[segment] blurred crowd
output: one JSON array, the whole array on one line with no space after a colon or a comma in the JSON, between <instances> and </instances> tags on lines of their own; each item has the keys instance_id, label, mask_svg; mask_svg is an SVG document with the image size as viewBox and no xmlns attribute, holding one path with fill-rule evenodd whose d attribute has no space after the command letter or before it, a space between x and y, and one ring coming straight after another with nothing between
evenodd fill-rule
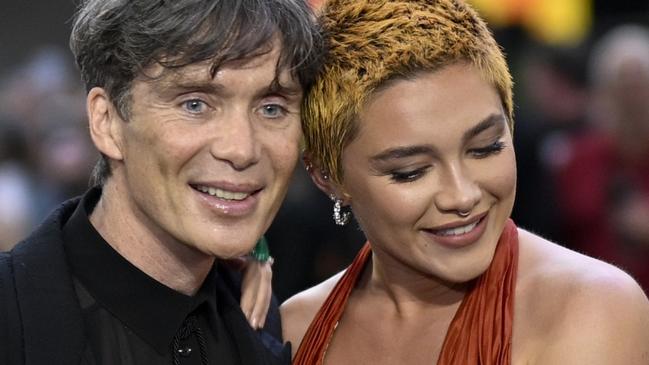
<instances>
[{"instance_id":1,"label":"blurred crowd","mask_svg":"<svg viewBox=\"0 0 649 365\"><path fill-rule=\"evenodd\" d=\"M85 118L85 94L67 50L54 47L44 47L39 49L29 58L13 69L3 72L0 84L0 248L7 249L30 231L60 202L85 190L90 170L97 156L89 138Z\"/></svg>"},{"instance_id":2,"label":"blurred crowd","mask_svg":"<svg viewBox=\"0 0 649 365\"><path fill-rule=\"evenodd\" d=\"M520 225L564 244L575 250L607 261L625 269L639 281L645 290L649 290L649 28L639 24L621 24L610 29L591 43L568 48L531 47L520 61L519 100L515 129L515 141L519 172L519 179L514 218Z\"/></svg>"},{"instance_id":3,"label":"blurred crowd","mask_svg":"<svg viewBox=\"0 0 649 365\"><path fill-rule=\"evenodd\" d=\"M516 84L515 146L517 151L519 182L514 219L522 227L624 268L649 291L649 30L645 21L617 24L574 44L553 47L507 31L496 33L508 54ZM35 227L42 218L62 200L80 194L87 188L88 176L97 156L88 136L85 118L85 94L67 49L43 46L16 66L0 71L0 249L8 249ZM275 288L280 300L333 274L347 265L364 240L362 234L354 224L341 228L333 224L331 201L312 185L302 166L298 166L290 192L275 222L267 234L275 261Z\"/></svg>"}]
</instances>

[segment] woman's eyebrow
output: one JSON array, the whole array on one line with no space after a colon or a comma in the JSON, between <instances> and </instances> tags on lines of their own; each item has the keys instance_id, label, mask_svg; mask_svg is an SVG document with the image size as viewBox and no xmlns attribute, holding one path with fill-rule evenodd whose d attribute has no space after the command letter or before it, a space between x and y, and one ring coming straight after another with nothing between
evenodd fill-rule
<instances>
[{"instance_id":1,"label":"woman's eyebrow","mask_svg":"<svg viewBox=\"0 0 649 365\"><path fill-rule=\"evenodd\" d=\"M417 146L398 147L389 149L371 157L372 162L381 162L389 160L409 157L417 155L426 154L430 155L434 154L434 150L430 146L422 145L415 145Z\"/></svg>"},{"instance_id":2,"label":"woman's eyebrow","mask_svg":"<svg viewBox=\"0 0 649 365\"><path fill-rule=\"evenodd\" d=\"M463 141L466 142L476 136L488 129L493 128L498 128L499 132L504 129L506 124L506 120L502 113L496 114L491 114L482 120L470 129L465 132L463 136Z\"/></svg>"}]
</instances>

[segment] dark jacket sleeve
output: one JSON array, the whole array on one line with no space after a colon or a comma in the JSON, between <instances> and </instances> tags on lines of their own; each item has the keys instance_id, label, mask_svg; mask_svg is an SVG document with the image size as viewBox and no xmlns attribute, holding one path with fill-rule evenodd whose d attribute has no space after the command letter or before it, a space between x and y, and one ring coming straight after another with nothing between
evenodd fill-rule
<instances>
[{"instance_id":1,"label":"dark jacket sleeve","mask_svg":"<svg viewBox=\"0 0 649 365\"><path fill-rule=\"evenodd\" d=\"M12 265L12 259L11 254L3 251L0 255L0 356L0 364L15 365L24 363L22 340L22 328L20 320L20 315L18 307Z\"/></svg>"}]
</instances>

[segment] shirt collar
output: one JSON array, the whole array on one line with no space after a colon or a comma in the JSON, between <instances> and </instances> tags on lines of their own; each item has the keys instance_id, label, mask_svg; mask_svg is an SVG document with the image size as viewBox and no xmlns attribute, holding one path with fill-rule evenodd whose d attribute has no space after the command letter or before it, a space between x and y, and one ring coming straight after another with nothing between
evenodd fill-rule
<instances>
[{"instance_id":1,"label":"shirt collar","mask_svg":"<svg viewBox=\"0 0 649 365\"><path fill-rule=\"evenodd\" d=\"M168 352L173 339L186 317L205 302L210 316L217 316L216 284L217 276L215 266L211 270L203 284L195 296L187 296L164 285L147 275L124 258L105 241L90 222L89 216L101 196L101 188L93 188L86 193L72 215L63 228L63 240L67 258L73 274L84 286L98 303L161 354Z\"/></svg>"}]
</instances>

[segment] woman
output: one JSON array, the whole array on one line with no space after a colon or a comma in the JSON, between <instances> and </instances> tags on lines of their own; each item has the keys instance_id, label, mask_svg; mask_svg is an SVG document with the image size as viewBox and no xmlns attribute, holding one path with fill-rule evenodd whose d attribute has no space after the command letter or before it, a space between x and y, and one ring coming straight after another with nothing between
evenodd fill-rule
<instances>
[{"instance_id":1,"label":"woman","mask_svg":"<svg viewBox=\"0 0 649 365\"><path fill-rule=\"evenodd\" d=\"M285 339L293 343L294 364L649 364L649 302L636 282L617 268L568 250L516 227L509 217L514 201L516 182L515 156L512 147L512 85L504 57L489 31L473 10L459 0L331 0L325 6L321 19L330 49L325 65L305 100L304 123L307 168L318 187L334 199L334 220L343 225L349 206L369 242L346 271L290 299L281 307Z\"/></svg>"}]
</instances>

